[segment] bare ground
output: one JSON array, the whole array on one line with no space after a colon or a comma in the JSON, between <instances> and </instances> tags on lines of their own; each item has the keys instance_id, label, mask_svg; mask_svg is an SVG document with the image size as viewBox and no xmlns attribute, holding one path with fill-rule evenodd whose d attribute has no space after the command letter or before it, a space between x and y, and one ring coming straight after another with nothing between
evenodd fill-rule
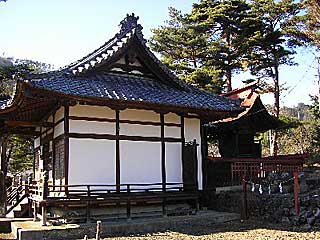
<instances>
[{"instance_id":1,"label":"bare ground","mask_svg":"<svg viewBox=\"0 0 320 240\"><path fill-rule=\"evenodd\" d=\"M135 240L177 239L203 240L207 239L216 240L313 240L320 239L320 225L311 228L307 226L293 227L275 224L267 224L260 222L251 220L246 222L232 222L221 224L214 224L202 225L194 224L187 226L181 226L174 229L163 232L151 233L140 235L134 235L119 237L114 236L105 239L115 239L122 240L126 239Z\"/></svg>"}]
</instances>

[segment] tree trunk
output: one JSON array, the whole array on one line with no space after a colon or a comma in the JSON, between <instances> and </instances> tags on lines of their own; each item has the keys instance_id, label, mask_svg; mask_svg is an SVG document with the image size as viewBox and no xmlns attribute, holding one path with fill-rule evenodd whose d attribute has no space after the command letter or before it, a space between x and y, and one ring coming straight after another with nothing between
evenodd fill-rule
<instances>
[{"instance_id":1,"label":"tree trunk","mask_svg":"<svg viewBox=\"0 0 320 240\"><path fill-rule=\"evenodd\" d=\"M279 79L279 65L278 60L275 56L274 67L274 75L273 79L274 83L274 113L277 119L278 117L279 119L280 105L280 98ZM274 130L273 134L273 138L272 155L275 156L278 154L278 147L277 142L278 144L278 131L276 130Z\"/></svg>"},{"instance_id":2,"label":"tree trunk","mask_svg":"<svg viewBox=\"0 0 320 240\"><path fill-rule=\"evenodd\" d=\"M227 63L226 74L226 78L227 92L233 91L232 90L232 77L231 62L230 55L231 55L229 51L231 45L231 41L230 34L227 34L226 39L228 49L227 52Z\"/></svg>"},{"instance_id":3,"label":"tree trunk","mask_svg":"<svg viewBox=\"0 0 320 240\"><path fill-rule=\"evenodd\" d=\"M231 78L232 78L231 69L227 69L226 72L226 78L227 92L228 92L232 91Z\"/></svg>"}]
</instances>

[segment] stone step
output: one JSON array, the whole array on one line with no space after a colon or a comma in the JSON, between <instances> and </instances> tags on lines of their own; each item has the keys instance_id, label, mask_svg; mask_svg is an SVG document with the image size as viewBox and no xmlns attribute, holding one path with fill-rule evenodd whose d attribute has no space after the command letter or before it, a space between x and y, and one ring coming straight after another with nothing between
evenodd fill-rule
<instances>
[{"instance_id":1,"label":"stone step","mask_svg":"<svg viewBox=\"0 0 320 240\"><path fill-rule=\"evenodd\" d=\"M0 240L15 240L16 239L12 233L0 233Z\"/></svg>"}]
</instances>

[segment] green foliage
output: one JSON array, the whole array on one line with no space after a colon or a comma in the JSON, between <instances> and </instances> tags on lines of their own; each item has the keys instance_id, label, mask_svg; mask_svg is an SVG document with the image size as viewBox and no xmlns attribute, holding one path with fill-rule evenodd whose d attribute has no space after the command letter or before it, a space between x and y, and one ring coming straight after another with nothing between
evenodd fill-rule
<instances>
[{"instance_id":1,"label":"green foliage","mask_svg":"<svg viewBox=\"0 0 320 240\"><path fill-rule=\"evenodd\" d=\"M33 153L33 137L27 136L13 135L9 137L8 146L8 152L9 160L8 169L11 173L22 172L32 169L34 156Z\"/></svg>"},{"instance_id":2,"label":"green foliage","mask_svg":"<svg viewBox=\"0 0 320 240\"><path fill-rule=\"evenodd\" d=\"M47 71L51 69L51 65L35 61L24 59L1 58L0 59L0 96L7 96L12 94L15 84L16 80L14 80L18 77L22 77L27 74L32 73L39 73Z\"/></svg>"},{"instance_id":3,"label":"green foliage","mask_svg":"<svg viewBox=\"0 0 320 240\"><path fill-rule=\"evenodd\" d=\"M194 4L191 14L189 18L196 28L205 33L209 36L208 40L209 44L208 53L208 60L209 64L217 67L217 69L221 70L225 77L228 91L232 90L231 81L233 73L236 73L244 68L244 62L248 60L248 54L259 36L259 32L262 24L258 16L254 14L250 5L246 1L240 0L201 0L198 4Z\"/></svg>"},{"instance_id":4,"label":"green foliage","mask_svg":"<svg viewBox=\"0 0 320 240\"><path fill-rule=\"evenodd\" d=\"M296 16L294 20L294 27L292 27L292 29L291 34L295 36L299 41L305 43L303 44L309 45L309 44L316 47L320 50L320 2L317 0L301 0L303 9L304 9L303 14Z\"/></svg>"},{"instance_id":5,"label":"green foliage","mask_svg":"<svg viewBox=\"0 0 320 240\"><path fill-rule=\"evenodd\" d=\"M310 110L312 117L310 133L312 137L311 138L311 142L309 150L309 152L311 156L312 161L316 162L320 162L320 115L319 102L317 98L318 97L312 97L312 105L310 106Z\"/></svg>"},{"instance_id":6,"label":"green foliage","mask_svg":"<svg viewBox=\"0 0 320 240\"><path fill-rule=\"evenodd\" d=\"M279 118L283 123L282 127L278 130L278 154L286 154L309 153L311 146L312 139L311 141L312 136L311 132L312 130L312 126L311 122L312 118L309 112L309 106L302 103L299 103L297 107L285 107L281 108L280 114ZM262 147L264 156L270 155L270 151L269 132L266 132L261 135L262 139Z\"/></svg>"},{"instance_id":7,"label":"green foliage","mask_svg":"<svg viewBox=\"0 0 320 240\"><path fill-rule=\"evenodd\" d=\"M152 50L161 54L163 62L179 76L180 78L188 83L193 84L203 89L215 92L221 92L221 74L219 70L207 63L206 58L209 46L207 33L206 35L198 29L189 24L188 15L182 15L181 12L173 8L169 8L169 14L170 20L167 21L167 25L152 30L153 34L149 43Z\"/></svg>"},{"instance_id":8,"label":"green foliage","mask_svg":"<svg viewBox=\"0 0 320 240\"><path fill-rule=\"evenodd\" d=\"M6 98L12 94L16 83L16 77L20 77L23 78L26 74L35 73L40 73L51 69L50 65L26 59L22 60L18 59L17 60L6 58L8 59L1 58L0 65L0 98ZM7 159L9 159L9 171L14 172L19 172L23 171L28 170L32 167L33 157L33 138L28 136L14 135L10 135L7 139Z\"/></svg>"}]
</instances>

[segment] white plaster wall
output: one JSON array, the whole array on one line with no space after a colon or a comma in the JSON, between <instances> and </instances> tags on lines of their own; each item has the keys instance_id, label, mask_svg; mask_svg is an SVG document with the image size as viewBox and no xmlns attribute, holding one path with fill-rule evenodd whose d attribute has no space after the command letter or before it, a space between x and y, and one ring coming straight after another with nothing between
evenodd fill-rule
<instances>
[{"instance_id":1,"label":"white plaster wall","mask_svg":"<svg viewBox=\"0 0 320 240\"><path fill-rule=\"evenodd\" d=\"M34 148L36 148L40 146L40 137L36 138L35 137L34 144Z\"/></svg>"},{"instance_id":2,"label":"white plaster wall","mask_svg":"<svg viewBox=\"0 0 320 240\"><path fill-rule=\"evenodd\" d=\"M170 183L181 183L183 182L182 171L182 156L181 143L167 143L165 144L166 154L166 174L167 182Z\"/></svg>"},{"instance_id":3,"label":"white plaster wall","mask_svg":"<svg viewBox=\"0 0 320 240\"><path fill-rule=\"evenodd\" d=\"M202 163L201 144L200 125L200 120L198 119L189 118L185 118L185 138L186 142L193 141L195 138L199 146L197 147L198 165L198 184L200 191L202 188Z\"/></svg>"},{"instance_id":4,"label":"white plaster wall","mask_svg":"<svg viewBox=\"0 0 320 240\"><path fill-rule=\"evenodd\" d=\"M173 123L180 124L181 122L181 117L179 115L172 113L167 113L169 114L165 114L164 117L165 123Z\"/></svg>"},{"instance_id":5,"label":"white plaster wall","mask_svg":"<svg viewBox=\"0 0 320 240\"><path fill-rule=\"evenodd\" d=\"M128 110L120 111L120 119L123 120L132 120L145 121L149 121L160 122L160 114L157 113L152 111L143 110L127 109Z\"/></svg>"},{"instance_id":6,"label":"white plaster wall","mask_svg":"<svg viewBox=\"0 0 320 240\"><path fill-rule=\"evenodd\" d=\"M161 127L159 126L151 126L132 124L120 123L120 134L123 135L135 136L154 137L160 137L161 135Z\"/></svg>"},{"instance_id":7,"label":"white plaster wall","mask_svg":"<svg viewBox=\"0 0 320 240\"><path fill-rule=\"evenodd\" d=\"M165 126L165 132L164 130L165 136L166 137L171 137L180 138L181 136L181 128L179 127L169 126Z\"/></svg>"},{"instance_id":8,"label":"white plaster wall","mask_svg":"<svg viewBox=\"0 0 320 240\"><path fill-rule=\"evenodd\" d=\"M72 133L84 133L103 134L115 134L116 130L116 125L115 123L103 122L90 121L78 120L69 120L69 132Z\"/></svg>"},{"instance_id":9,"label":"white plaster wall","mask_svg":"<svg viewBox=\"0 0 320 240\"><path fill-rule=\"evenodd\" d=\"M55 122L56 122L62 119L63 117L64 119L64 107L61 107L56 111L55 116Z\"/></svg>"},{"instance_id":10,"label":"white plaster wall","mask_svg":"<svg viewBox=\"0 0 320 240\"><path fill-rule=\"evenodd\" d=\"M105 106L99 106L83 105L79 105L80 104L70 107L69 111L69 115L71 116L86 117L104 118L108 118L115 119L115 111Z\"/></svg>"},{"instance_id":11,"label":"white plaster wall","mask_svg":"<svg viewBox=\"0 0 320 240\"><path fill-rule=\"evenodd\" d=\"M122 184L133 183L161 183L162 179L161 170L161 144L158 142L142 142L124 141L120 141L120 157L121 161L120 166L120 176Z\"/></svg>"},{"instance_id":12,"label":"white plaster wall","mask_svg":"<svg viewBox=\"0 0 320 240\"><path fill-rule=\"evenodd\" d=\"M56 127L55 125L54 132L54 138L55 138L64 133L64 122L59 123Z\"/></svg>"},{"instance_id":13,"label":"white plaster wall","mask_svg":"<svg viewBox=\"0 0 320 240\"><path fill-rule=\"evenodd\" d=\"M70 185L75 184L116 184L115 151L115 141L107 140L83 139L76 139L70 138L69 173L68 173Z\"/></svg>"}]
</instances>

